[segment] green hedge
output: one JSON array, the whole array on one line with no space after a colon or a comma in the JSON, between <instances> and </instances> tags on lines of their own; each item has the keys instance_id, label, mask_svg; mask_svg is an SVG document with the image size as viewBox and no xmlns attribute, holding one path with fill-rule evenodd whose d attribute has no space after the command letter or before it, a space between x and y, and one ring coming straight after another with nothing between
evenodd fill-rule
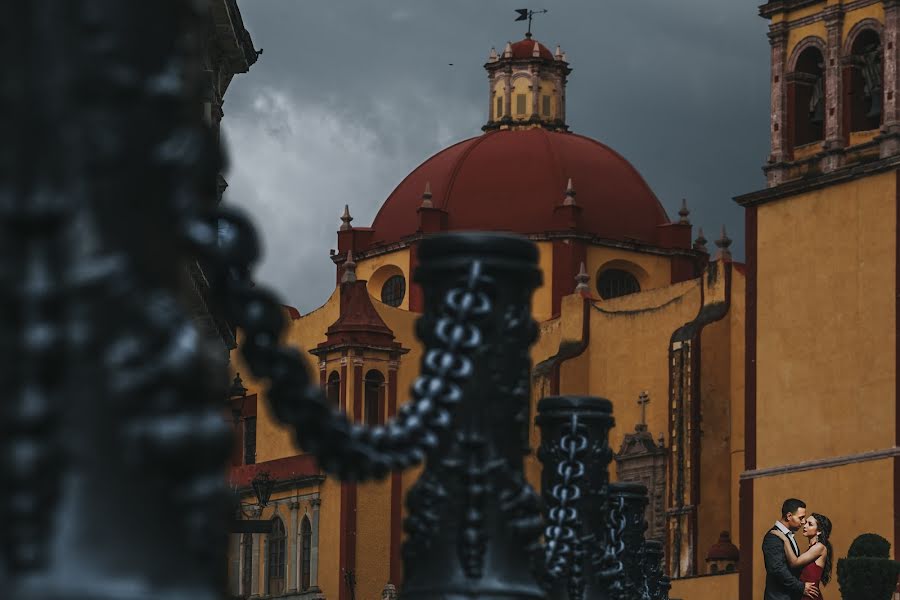
<instances>
[{"instance_id":1,"label":"green hedge","mask_svg":"<svg viewBox=\"0 0 900 600\"><path fill-rule=\"evenodd\" d=\"M843 600L891 600L893 594L897 585L897 579L900 574L900 563L889 558L861 557L849 557L838 560L837 567L837 577Z\"/></svg>"}]
</instances>

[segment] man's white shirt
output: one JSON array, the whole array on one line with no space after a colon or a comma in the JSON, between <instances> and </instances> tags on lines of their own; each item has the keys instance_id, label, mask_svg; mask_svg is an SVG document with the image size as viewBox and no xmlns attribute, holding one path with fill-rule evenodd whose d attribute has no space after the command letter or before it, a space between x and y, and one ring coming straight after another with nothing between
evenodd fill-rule
<instances>
[{"instance_id":1,"label":"man's white shirt","mask_svg":"<svg viewBox=\"0 0 900 600\"><path fill-rule=\"evenodd\" d=\"M798 556L800 555L799 548L795 539L793 532L782 523L779 521L775 521L775 527L777 528L787 536L796 555Z\"/></svg>"}]
</instances>

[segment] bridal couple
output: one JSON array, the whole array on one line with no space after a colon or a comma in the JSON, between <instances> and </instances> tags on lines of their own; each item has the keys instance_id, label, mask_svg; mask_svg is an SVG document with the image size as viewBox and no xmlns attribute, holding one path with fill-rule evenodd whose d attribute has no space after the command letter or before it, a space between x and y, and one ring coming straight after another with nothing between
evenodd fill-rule
<instances>
[{"instance_id":1,"label":"bridal couple","mask_svg":"<svg viewBox=\"0 0 900 600\"><path fill-rule=\"evenodd\" d=\"M766 581L764 600L817 600L821 598L820 585L827 585L831 578L833 548L829 540L832 528L831 521L823 515L815 512L807 513L805 502L792 498L784 501L781 511L781 517L765 535L762 547L766 572ZM807 538L808 548L801 551L795 536L797 530L802 530L802 535Z\"/></svg>"}]
</instances>

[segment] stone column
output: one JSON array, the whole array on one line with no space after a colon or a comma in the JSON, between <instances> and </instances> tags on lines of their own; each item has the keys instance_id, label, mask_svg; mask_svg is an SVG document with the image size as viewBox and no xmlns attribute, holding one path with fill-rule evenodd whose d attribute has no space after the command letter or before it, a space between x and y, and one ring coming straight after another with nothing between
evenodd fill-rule
<instances>
[{"instance_id":1,"label":"stone column","mask_svg":"<svg viewBox=\"0 0 900 600\"><path fill-rule=\"evenodd\" d=\"M540 110L540 86L539 69L536 65L532 65L531 70L532 103L532 107L531 114L532 118L537 117L541 117Z\"/></svg>"},{"instance_id":2,"label":"stone column","mask_svg":"<svg viewBox=\"0 0 900 600\"><path fill-rule=\"evenodd\" d=\"M311 541L310 545L311 549L310 564L310 587L317 587L318 548L319 532L319 514L321 501L317 493L311 501L312 510L311 527Z\"/></svg>"},{"instance_id":3,"label":"stone column","mask_svg":"<svg viewBox=\"0 0 900 600\"><path fill-rule=\"evenodd\" d=\"M488 72L489 88L488 99L489 97L488 117L487 122L489 123L498 120L499 118L494 112L496 104L495 101L495 72Z\"/></svg>"},{"instance_id":4,"label":"stone column","mask_svg":"<svg viewBox=\"0 0 900 600\"><path fill-rule=\"evenodd\" d=\"M898 30L900 30L900 0L884 0L885 23L882 42L883 50L883 71L884 75L883 88L883 123L880 137L880 154L882 158L895 155L900 151L900 106L898 106L898 94L900 94L900 54L898 54Z\"/></svg>"},{"instance_id":5,"label":"stone column","mask_svg":"<svg viewBox=\"0 0 900 600\"><path fill-rule=\"evenodd\" d=\"M771 47L771 153L766 170L769 188L775 186L782 182L784 175L783 163L791 159L790 150L787 146L787 113L785 87L785 74L787 27L786 23L778 23L770 26L770 30L768 35Z\"/></svg>"},{"instance_id":6,"label":"stone column","mask_svg":"<svg viewBox=\"0 0 900 600\"><path fill-rule=\"evenodd\" d=\"M840 167L840 151L844 146L844 138L842 130L843 116L842 69L841 61L842 31L844 16L842 7L838 5L828 6L823 13L827 32L827 45L825 55L825 140L824 146L826 154L823 164L823 170L827 172Z\"/></svg>"},{"instance_id":7,"label":"stone column","mask_svg":"<svg viewBox=\"0 0 900 600\"><path fill-rule=\"evenodd\" d=\"M260 564L259 566L260 546L260 534L253 533L252 538L251 585L251 597L257 597L260 595L259 572Z\"/></svg>"},{"instance_id":8,"label":"stone column","mask_svg":"<svg viewBox=\"0 0 900 600\"><path fill-rule=\"evenodd\" d=\"M299 572L298 570L300 562L298 556L299 522L297 516L299 505L295 500L289 503L290 516L289 519L289 527L287 531L288 542L287 547L287 554L285 564L286 589L288 593L296 591L299 585Z\"/></svg>"},{"instance_id":9,"label":"stone column","mask_svg":"<svg viewBox=\"0 0 900 600\"><path fill-rule=\"evenodd\" d=\"M504 73L504 117L512 118L511 99L511 83L512 75L511 66L506 66Z\"/></svg>"}]
</instances>

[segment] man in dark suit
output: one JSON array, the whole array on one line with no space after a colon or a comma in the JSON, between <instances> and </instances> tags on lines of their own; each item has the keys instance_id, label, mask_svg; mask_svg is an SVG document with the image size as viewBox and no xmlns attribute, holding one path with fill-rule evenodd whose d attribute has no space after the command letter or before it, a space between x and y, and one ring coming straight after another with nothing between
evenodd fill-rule
<instances>
[{"instance_id":1,"label":"man in dark suit","mask_svg":"<svg viewBox=\"0 0 900 600\"><path fill-rule=\"evenodd\" d=\"M773 531L781 530L788 538L796 556L800 556L800 550L794 538L794 532L801 528L806 519L806 506L804 502L793 497L784 501L782 508L782 516L764 537L762 548L766 572L766 582L763 600L799 600L803 597L819 598L819 591L813 583L802 583L799 578L801 569L791 569L787 563L784 543Z\"/></svg>"}]
</instances>

